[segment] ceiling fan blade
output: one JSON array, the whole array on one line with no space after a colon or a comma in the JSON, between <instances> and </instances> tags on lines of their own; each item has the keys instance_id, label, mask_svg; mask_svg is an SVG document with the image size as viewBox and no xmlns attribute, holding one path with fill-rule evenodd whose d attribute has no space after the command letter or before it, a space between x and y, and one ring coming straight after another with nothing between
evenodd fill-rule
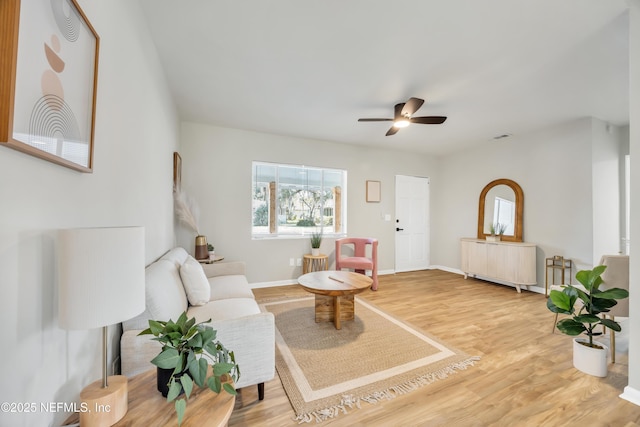
<instances>
[{"instance_id":1,"label":"ceiling fan blade","mask_svg":"<svg viewBox=\"0 0 640 427\"><path fill-rule=\"evenodd\" d=\"M423 99L416 98L412 97L407 101L402 110L401 113L404 116L410 116L412 115L423 105L424 101Z\"/></svg>"},{"instance_id":2,"label":"ceiling fan blade","mask_svg":"<svg viewBox=\"0 0 640 427\"><path fill-rule=\"evenodd\" d=\"M393 135L398 132L399 128L393 126L387 131L386 136L390 136Z\"/></svg>"},{"instance_id":3,"label":"ceiling fan blade","mask_svg":"<svg viewBox=\"0 0 640 427\"><path fill-rule=\"evenodd\" d=\"M444 122L447 118L448 117L442 116L427 116L423 117L414 117L410 119L411 124L412 123L425 124L440 124Z\"/></svg>"},{"instance_id":4,"label":"ceiling fan blade","mask_svg":"<svg viewBox=\"0 0 640 427\"><path fill-rule=\"evenodd\" d=\"M394 108L394 119L392 120L396 121L403 117L402 112L406 104L404 103L398 103L400 104L396 104Z\"/></svg>"},{"instance_id":5,"label":"ceiling fan blade","mask_svg":"<svg viewBox=\"0 0 640 427\"><path fill-rule=\"evenodd\" d=\"M393 121L393 119L387 118L361 118L357 120L360 122L369 122L386 121Z\"/></svg>"}]
</instances>

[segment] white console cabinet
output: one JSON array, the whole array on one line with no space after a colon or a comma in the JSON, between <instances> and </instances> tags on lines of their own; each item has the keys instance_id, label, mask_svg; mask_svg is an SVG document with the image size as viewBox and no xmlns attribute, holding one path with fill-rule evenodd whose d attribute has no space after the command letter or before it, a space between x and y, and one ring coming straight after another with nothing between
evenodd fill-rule
<instances>
[{"instance_id":1,"label":"white console cabinet","mask_svg":"<svg viewBox=\"0 0 640 427\"><path fill-rule=\"evenodd\" d=\"M462 238L461 243L461 268L465 275L465 279L470 275L493 281L506 282L513 284L520 293L521 286L536 285L536 245L529 243L503 242L491 242L484 240L469 238Z\"/></svg>"}]
</instances>

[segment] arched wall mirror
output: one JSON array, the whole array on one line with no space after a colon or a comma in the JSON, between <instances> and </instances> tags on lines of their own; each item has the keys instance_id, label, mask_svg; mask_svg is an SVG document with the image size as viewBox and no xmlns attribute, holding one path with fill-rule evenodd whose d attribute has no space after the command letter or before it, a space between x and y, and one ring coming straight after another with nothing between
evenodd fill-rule
<instances>
[{"instance_id":1,"label":"arched wall mirror","mask_svg":"<svg viewBox=\"0 0 640 427\"><path fill-rule=\"evenodd\" d=\"M508 179L497 179L486 185L482 191L479 198L478 225L477 239L484 239L491 234L491 226L498 223L506 228L501 240L508 241L519 242L523 242L523 208L524 198L522 189L516 182Z\"/></svg>"}]
</instances>

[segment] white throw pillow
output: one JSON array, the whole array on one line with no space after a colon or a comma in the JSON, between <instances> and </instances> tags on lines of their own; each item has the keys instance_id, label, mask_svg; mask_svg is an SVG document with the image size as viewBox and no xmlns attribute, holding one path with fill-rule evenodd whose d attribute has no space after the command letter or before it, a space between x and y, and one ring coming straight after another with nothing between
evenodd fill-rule
<instances>
[{"instance_id":1,"label":"white throw pillow","mask_svg":"<svg viewBox=\"0 0 640 427\"><path fill-rule=\"evenodd\" d=\"M180 268L180 274L187 297L190 304L196 306L206 304L210 299L210 294L211 292L209 283L202 267L198 261L191 256L190 255Z\"/></svg>"}]
</instances>

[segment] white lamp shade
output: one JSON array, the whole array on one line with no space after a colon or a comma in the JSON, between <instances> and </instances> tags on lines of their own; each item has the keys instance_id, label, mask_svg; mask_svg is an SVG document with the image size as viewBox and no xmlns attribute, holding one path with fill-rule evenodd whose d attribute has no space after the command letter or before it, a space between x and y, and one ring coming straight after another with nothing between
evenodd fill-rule
<instances>
[{"instance_id":1,"label":"white lamp shade","mask_svg":"<svg viewBox=\"0 0 640 427\"><path fill-rule=\"evenodd\" d=\"M144 227L107 227L103 228L84 228L60 230L58 237L59 303L59 320L61 328L73 330L98 328L115 324L134 317L145 310L145 256Z\"/></svg>"}]
</instances>

